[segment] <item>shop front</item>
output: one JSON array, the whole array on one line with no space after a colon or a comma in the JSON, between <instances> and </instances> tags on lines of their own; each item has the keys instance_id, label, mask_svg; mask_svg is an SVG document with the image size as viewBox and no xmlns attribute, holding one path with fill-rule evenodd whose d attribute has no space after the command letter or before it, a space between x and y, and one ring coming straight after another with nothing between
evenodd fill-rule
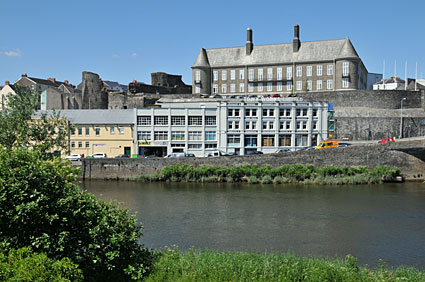
<instances>
[{"instance_id":1,"label":"shop front","mask_svg":"<svg viewBox=\"0 0 425 282\"><path fill-rule=\"evenodd\" d=\"M143 140L139 140L138 143L138 155L141 156L146 157L150 156L155 157L163 157L167 156L167 148L168 142L164 141L159 141Z\"/></svg>"}]
</instances>

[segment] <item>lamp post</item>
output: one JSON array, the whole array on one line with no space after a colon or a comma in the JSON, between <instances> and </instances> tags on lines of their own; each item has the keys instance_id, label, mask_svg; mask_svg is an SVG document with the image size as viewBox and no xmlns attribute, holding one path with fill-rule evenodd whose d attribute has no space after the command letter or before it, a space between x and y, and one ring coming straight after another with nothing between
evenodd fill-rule
<instances>
[{"instance_id":1,"label":"lamp post","mask_svg":"<svg viewBox=\"0 0 425 282\"><path fill-rule=\"evenodd\" d=\"M402 115L403 107L403 101L407 100L406 99L405 97L401 99L401 110L400 125L400 132L399 139L401 139L403 134L403 113Z\"/></svg>"}]
</instances>

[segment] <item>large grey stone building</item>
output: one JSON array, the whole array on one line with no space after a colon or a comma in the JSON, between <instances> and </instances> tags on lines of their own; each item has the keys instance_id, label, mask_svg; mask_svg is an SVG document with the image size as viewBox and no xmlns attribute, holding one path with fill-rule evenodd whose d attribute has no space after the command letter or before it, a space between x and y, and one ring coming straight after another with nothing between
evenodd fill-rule
<instances>
[{"instance_id":1,"label":"large grey stone building","mask_svg":"<svg viewBox=\"0 0 425 282\"><path fill-rule=\"evenodd\" d=\"M273 93L293 93L311 91L347 90L366 89L367 85L367 70L348 37L344 39L301 42L299 35L299 26L295 24L293 43L274 44L270 45L254 46L252 38L252 30L248 28L246 46L212 49L201 49L192 68L193 93L208 94L212 93L228 95L235 93L265 95Z\"/></svg>"}]
</instances>

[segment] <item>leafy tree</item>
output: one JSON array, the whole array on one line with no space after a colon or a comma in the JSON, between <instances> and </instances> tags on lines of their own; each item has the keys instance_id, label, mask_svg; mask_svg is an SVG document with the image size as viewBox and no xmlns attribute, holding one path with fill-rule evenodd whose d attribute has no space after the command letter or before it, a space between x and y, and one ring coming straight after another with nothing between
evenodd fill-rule
<instances>
[{"instance_id":1,"label":"leafy tree","mask_svg":"<svg viewBox=\"0 0 425 282\"><path fill-rule=\"evenodd\" d=\"M139 279L148 273L152 262L152 255L148 250L137 242L142 235L141 226L129 212L113 204L98 200L91 194L81 190L73 182L78 171L63 160L56 158L49 160L43 160L39 151L22 148L11 149L0 146L0 241L7 241L11 248L17 249L30 245L34 251L47 254L48 258L57 259L68 257L82 269L85 281L126 281L132 279Z\"/></svg>"},{"instance_id":2,"label":"leafy tree","mask_svg":"<svg viewBox=\"0 0 425 282\"><path fill-rule=\"evenodd\" d=\"M39 151L41 152L44 158L49 157L55 151L68 151L68 139L70 127L68 121L60 116L60 114L54 111L50 115L40 112L35 112L39 105L40 96L39 93L28 88L22 87L17 87L16 91L16 95L8 95L7 102L4 108L0 113L0 144L7 148L16 148L23 147Z\"/></svg>"}]
</instances>

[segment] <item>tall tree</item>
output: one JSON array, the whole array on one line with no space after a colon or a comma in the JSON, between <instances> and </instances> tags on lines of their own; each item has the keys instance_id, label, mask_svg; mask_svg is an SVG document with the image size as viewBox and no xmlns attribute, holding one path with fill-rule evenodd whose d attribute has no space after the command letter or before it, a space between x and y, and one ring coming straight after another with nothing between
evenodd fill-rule
<instances>
[{"instance_id":1,"label":"tall tree","mask_svg":"<svg viewBox=\"0 0 425 282\"><path fill-rule=\"evenodd\" d=\"M9 95L5 106L0 113L0 144L7 148L22 148L22 147L39 151L46 157L50 156L55 151L69 151L68 144L68 139L70 127L68 121L60 116L60 113L53 111L49 113L35 110L40 106L40 93L24 87L17 87L16 91L16 95Z\"/></svg>"}]
</instances>

